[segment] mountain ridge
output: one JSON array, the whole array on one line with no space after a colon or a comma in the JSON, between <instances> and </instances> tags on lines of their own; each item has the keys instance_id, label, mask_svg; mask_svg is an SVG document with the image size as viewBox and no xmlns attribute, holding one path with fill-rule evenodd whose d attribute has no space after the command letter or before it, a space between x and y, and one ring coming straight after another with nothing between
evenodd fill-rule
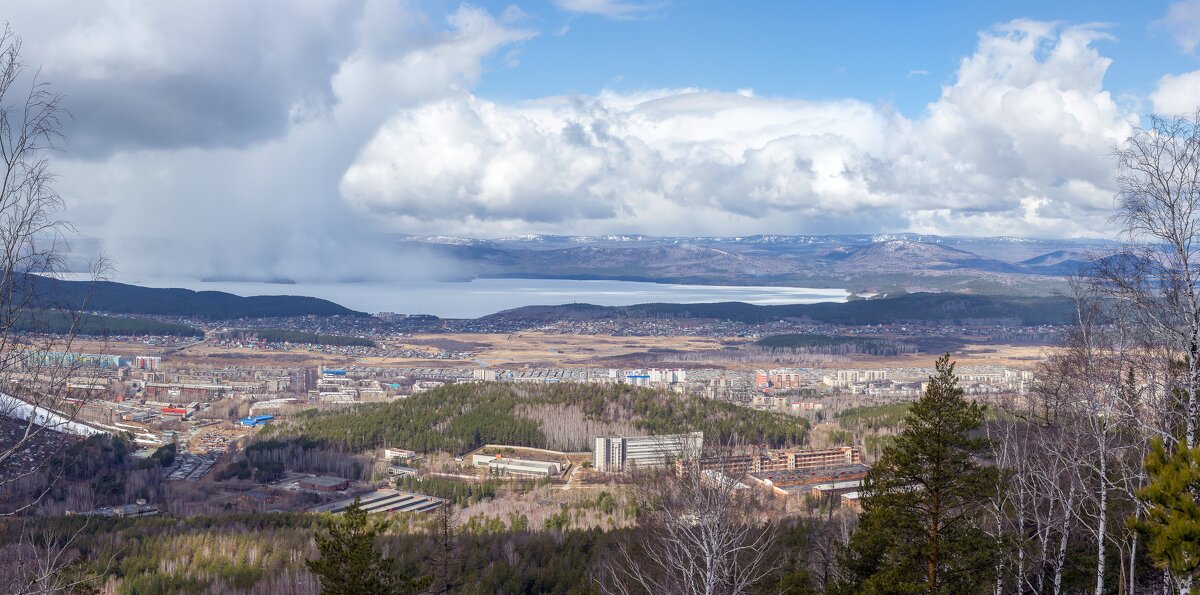
<instances>
[{"instance_id":1,"label":"mountain ridge","mask_svg":"<svg viewBox=\"0 0 1200 595\"><path fill-rule=\"evenodd\" d=\"M996 296L943 293L915 293L898 296L856 301L777 305L759 305L736 302L688 304L649 303L626 306L601 306L590 304L527 306L503 311L479 318L485 320L550 321L564 319L624 318L706 318L748 323L764 323L787 319L850 325L904 324L970 324L986 322L1027 326L1067 324L1073 320L1074 303L1064 297L1030 297Z\"/></svg>"},{"instance_id":2,"label":"mountain ridge","mask_svg":"<svg viewBox=\"0 0 1200 595\"><path fill-rule=\"evenodd\" d=\"M305 296L242 296L216 291L199 291L177 288L151 288L109 281L79 281L59 279L29 274L29 281L24 285L33 292L36 305L43 308L139 315L180 316L217 319L308 316L340 316L365 317L369 314L352 310L328 300Z\"/></svg>"},{"instance_id":3,"label":"mountain ridge","mask_svg":"<svg viewBox=\"0 0 1200 595\"><path fill-rule=\"evenodd\" d=\"M864 293L901 290L1051 295L1061 288L1064 278L1078 270L1094 254L1110 253L1117 243L1090 239L1049 240L1006 237L984 238L949 237L904 233L900 234L784 235L661 237L638 235L602 236L526 235L488 240L437 236L405 236L399 241L419 244L435 253L453 259L466 278L543 278L636 280L666 283L787 286L843 289ZM1059 253L1071 253L1071 258L1055 257Z\"/></svg>"}]
</instances>

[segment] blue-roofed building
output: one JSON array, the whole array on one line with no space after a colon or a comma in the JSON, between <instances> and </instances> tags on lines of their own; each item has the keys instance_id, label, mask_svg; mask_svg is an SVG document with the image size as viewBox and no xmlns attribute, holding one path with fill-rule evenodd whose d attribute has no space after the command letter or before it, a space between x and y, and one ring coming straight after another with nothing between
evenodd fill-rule
<instances>
[{"instance_id":1,"label":"blue-roofed building","mask_svg":"<svg viewBox=\"0 0 1200 595\"><path fill-rule=\"evenodd\" d=\"M251 427L255 427L268 424L274 420L274 416L268 415L260 415L258 416L251 416L242 418L239 423L244 426Z\"/></svg>"}]
</instances>

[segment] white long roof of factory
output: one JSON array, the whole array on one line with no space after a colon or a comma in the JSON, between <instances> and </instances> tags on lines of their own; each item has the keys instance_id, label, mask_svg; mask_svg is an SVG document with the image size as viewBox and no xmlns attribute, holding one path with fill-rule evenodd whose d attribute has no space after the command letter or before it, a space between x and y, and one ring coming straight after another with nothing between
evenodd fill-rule
<instances>
[{"instance_id":1,"label":"white long roof of factory","mask_svg":"<svg viewBox=\"0 0 1200 595\"><path fill-rule=\"evenodd\" d=\"M438 498L421 494L389 489L383 489L358 496L361 508L367 512L428 512L443 504L443 500ZM347 498L315 507L310 511L319 513L323 512L340 513L353 504L355 498Z\"/></svg>"}]
</instances>

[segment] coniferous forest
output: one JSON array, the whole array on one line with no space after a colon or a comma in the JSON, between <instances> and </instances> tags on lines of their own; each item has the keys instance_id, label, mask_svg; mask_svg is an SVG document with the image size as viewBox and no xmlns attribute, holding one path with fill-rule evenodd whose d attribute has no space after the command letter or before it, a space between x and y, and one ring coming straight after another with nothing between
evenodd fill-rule
<instances>
[{"instance_id":1,"label":"coniferous forest","mask_svg":"<svg viewBox=\"0 0 1200 595\"><path fill-rule=\"evenodd\" d=\"M293 423L273 429L269 435L279 438L293 436L343 445L351 450L362 451L384 447L410 448L419 452L445 451L459 453L490 443L574 451L589 451L591 437L608 433L615 429L645 434L665 434L704 428L717 440L736 436L745 441L780 447L804 444L809 423L805 419L776 413L751 410L733 404L624 385L552 384L548 385L468 384L444 386L390 403L359 405L349 410L337 412L306 412Z\"/></svg>"}]
</instances>

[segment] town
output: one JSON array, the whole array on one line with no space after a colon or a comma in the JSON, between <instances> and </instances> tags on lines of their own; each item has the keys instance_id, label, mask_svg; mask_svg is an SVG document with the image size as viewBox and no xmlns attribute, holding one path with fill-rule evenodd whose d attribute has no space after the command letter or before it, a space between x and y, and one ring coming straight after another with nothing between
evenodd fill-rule
<instances>
[{"instance_id":1,"label":"town","mask_svg":"<svg viewBox=\"0 0 1200 595\"><path fill-rule=\"evenodd\" d=\"M595 449L567 452L510 444L487 444L463 452L417 453L407 443L378 449L354 460L371 470L338 476L285 468L249 481L246 450L294 417L400 401L448 386L495 384L519 387L561 385L619 386L733 404L746 409L781 413L820 427L834 422L842 411L910 402L925 392L930 366L851 367L856 356L834 358L834 366L752 368L753 362L711 368L693 360L685 366L628 368L536 364L555 354L533 354L530 363L516 367L487 365L479 356L484 344L462 341L459 334L417 339L407 334L394 340L427 344L423 351L349 353L312 344L264 341L252 332L221 331L201 340L160 337L123 337L102 344L111 348L132 347L126 354L22 350L15 378L37 384L63 383L72 392L72 410L59 412L90 434L127 435L136 447L131 456L146 460L169 448L170 460L160 470L163 481L195 484L180 506L144 500L101 507L89 513L120 516L162 514L222 504L245 510L339 512L357 497L371 510L430 512L445 499L408 489L423 478L465 483L512 480L542 482L568 490L620 485L622 471L679 463L702 453L703 434L642 436L576 435L574 443L595 443ZM775 450L764 444L742 444L733 467L740 483L784 497L799 495L808 503L840 498L851 507L867 468L859 446ZM960 367L961 386L968 395L1017 400L1028 391L1034 374L1027 359ZM342 364L295 365L293 354L314 354L341 359ZM263 355L252 364L226 365L244 352ZM803 352L790 355L799 361L823 361ZM45 369L59 370L66 378L45 377ZM786 361L790 354L773 351L772 361ZM706 472L718 473L709 460L699 460ZM802 513L806 508L793 503L784 509ZM423 365L387 365L414 359Z\"/></svg>"},{"instance_id":2,"label":"town","mask_svg":"<svg viewBox=\"0 0 1200 595\"><path fill-rule=\"evenodd\" d=\"M0 1L0 547L0 593L77 594L516 595L1188 594L1200 592L1200 13L1200 0L987 3L673 2L666 0L508 0L504 2Z\"/></svg>"}]
</instances>

